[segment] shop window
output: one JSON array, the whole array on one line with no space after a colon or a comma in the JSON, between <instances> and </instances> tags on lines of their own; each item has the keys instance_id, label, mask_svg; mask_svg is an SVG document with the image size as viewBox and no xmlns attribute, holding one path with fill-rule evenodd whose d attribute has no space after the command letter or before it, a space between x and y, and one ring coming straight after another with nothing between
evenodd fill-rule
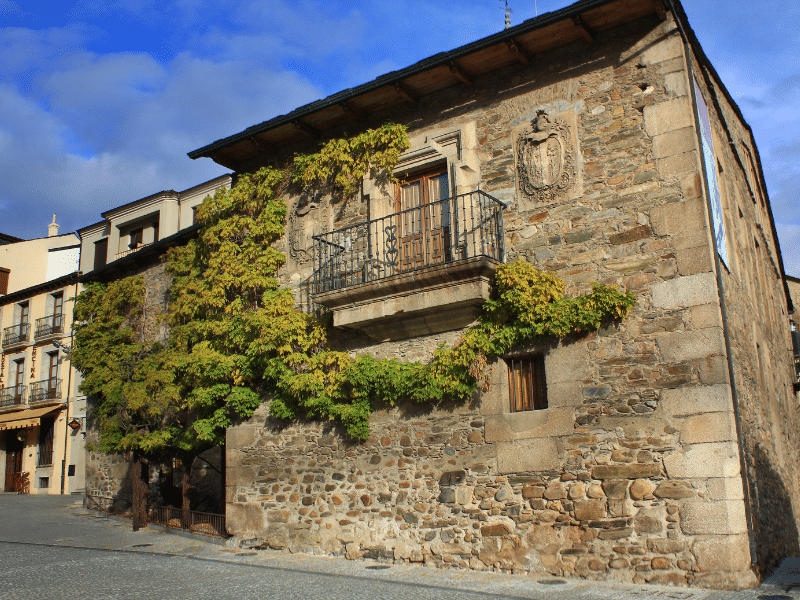
<instances>
[{"instance_id":1,"label":"shop window","mask_svg":"<svg viewBox=\"0 0 800 600\"><path fill-rule=\"evenodd\" d=\"M548 405L545 372L545 364L544 355L533 355L521 357L506 358L509 381L509 399L511 412L520 412L546 409Z\"/></svg>"}]
</instances>

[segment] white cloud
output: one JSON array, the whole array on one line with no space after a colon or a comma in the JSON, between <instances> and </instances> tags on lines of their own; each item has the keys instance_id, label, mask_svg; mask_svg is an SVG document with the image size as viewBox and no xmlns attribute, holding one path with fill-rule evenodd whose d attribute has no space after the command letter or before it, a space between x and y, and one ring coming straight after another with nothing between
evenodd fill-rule
<instances>
[{"instance_id":1,"label":"white cloud","mask_svg":"<svg viewBox=\"0 0 800 600\"><path fill-rule=\"evenodd\" d=\"M226 170L206 159L191 161L185 153L323 95L304 77L247 60L213 60L185 51L162 65L148 54L120 53L98 55L81 47L81 34L74 29L37 32L14 30L7 47L23 50L30 61L44 70L26 76L23 60L13 59L0 52L0 72L7 75L0 83L0 205L7 205L0 220L0 231L27 237L44 236L51 212L57 212L63 232L73 230L98 220L102 211L163 189L184 189L220 174ZM18 76L28 83L21 86Z\"/></svg>"}]
</instances>

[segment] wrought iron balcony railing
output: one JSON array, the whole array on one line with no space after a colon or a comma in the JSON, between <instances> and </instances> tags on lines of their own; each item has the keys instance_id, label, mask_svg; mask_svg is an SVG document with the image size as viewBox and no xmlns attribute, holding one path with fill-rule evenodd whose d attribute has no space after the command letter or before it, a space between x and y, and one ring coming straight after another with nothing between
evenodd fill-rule
<instances>
[{"instance_id":1,"label":"wrought iron balcony railing","mask_svg":"<svg viewBox=\"0 0 800 600\"><path fill-rule=\"evenodd\" d=\"M143 249L152 243L148 243L146 244L139 244L135 247L125 251L115 254L114 260L117 260L126 256L133 253Z\"/></svg>"},{"instance_id":2,"label":"wrought iron balcony railing","mask_svg":"<svg viewBox=\"0 0 800 600\"><path fill-rule=\"evenodd\" d=\"M22 323L3 329L3 337L2 344L4 347L19 343L23 343L29 341L29 323Z\"/></svg>"},{"instance_id":3,"label":"wrought iron balcony railing","mask_svg":"<svg viewBox=\"0 0 800 600\"><path fill-rule=\"evenodd\" d=\"M486 257L502 263L504 251L503 212L505 204L480 190L423 205L366 222L346 227L314 237L314 294L318 294L467 259Z\"/></svg>"},{"instance_id":4,"label":"wrought iron balcony railing","mask_svg":"<svg viewBox=\"0 0 800 600\"><path fill-rule=\"evenodd\" d=\"M0 408L23 405L25 402L25 394L27 386L25 385L17 385L0 389Z\"/></svg>"},{"instance_id":5,"label":"wrought iron balcony railing","mask_svg":"<svg viewBox=\"0 0 800 600\"><path fill-rule=\"evenodd\" d=\"M39 339L51 335L59 334L63 333L63 314L54 314L49 316L37 319L35 322L35 330L34 335L35 339Z\"/></svg>"},{"instance_id":6,"label":"wrought iron balcony railing","mask_svg":"<svg viewBox=\"0 0 800 600\"><path fill-rule=\"evenodd\" d=\"M61 399L61 379L54 378L44 380L30 383L29 404L34 404Z\"/></svg>"}]
</instances>

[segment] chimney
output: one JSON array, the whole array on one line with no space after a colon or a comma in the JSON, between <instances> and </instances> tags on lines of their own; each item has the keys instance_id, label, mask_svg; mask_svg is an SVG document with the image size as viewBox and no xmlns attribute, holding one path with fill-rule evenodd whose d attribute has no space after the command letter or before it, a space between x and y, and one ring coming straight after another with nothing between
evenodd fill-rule
<instances>
[{"instance_id":1,"label":"chimney","mask_svg":"<svg viewBox=\"0 0 800 600\"><path fill-rule=\"evenodd\" d=\"M48 237L53 237L58 235L58 231L60 226L56 223L56 213L53 214L53 219L52 223L48 225Z\"/></svg>"}]
</instances>

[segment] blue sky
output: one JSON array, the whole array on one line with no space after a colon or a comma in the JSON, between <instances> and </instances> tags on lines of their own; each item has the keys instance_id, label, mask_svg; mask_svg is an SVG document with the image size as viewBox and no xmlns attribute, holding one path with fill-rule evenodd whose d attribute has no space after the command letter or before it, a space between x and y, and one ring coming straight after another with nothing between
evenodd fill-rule
<instances>
[{"instance_id":1,"label":"blue sky","mask_svg":"<svg viewBox=\"0 0 800 600\"><path fill-rule=\"evenodd\" d=\"M357 2L349 0L245 0L229 4L216 0L71 0L53 1L0 0L0 231L23 237L42 237L54 211L64 233L98 221L102 211L164 189L184 189L226 171L207 159L191 161L185 153L306 103L503 29L503 11L499 0L424 0ZM794 0L735 2L719 0L685 0L684 7L704 48L753 129L760 150L787 271L800 277L800 214L796 190L800 172L800 4ZM569 5L567 0L511 1L513 23Z\"/></svg>"}]
</instances>

